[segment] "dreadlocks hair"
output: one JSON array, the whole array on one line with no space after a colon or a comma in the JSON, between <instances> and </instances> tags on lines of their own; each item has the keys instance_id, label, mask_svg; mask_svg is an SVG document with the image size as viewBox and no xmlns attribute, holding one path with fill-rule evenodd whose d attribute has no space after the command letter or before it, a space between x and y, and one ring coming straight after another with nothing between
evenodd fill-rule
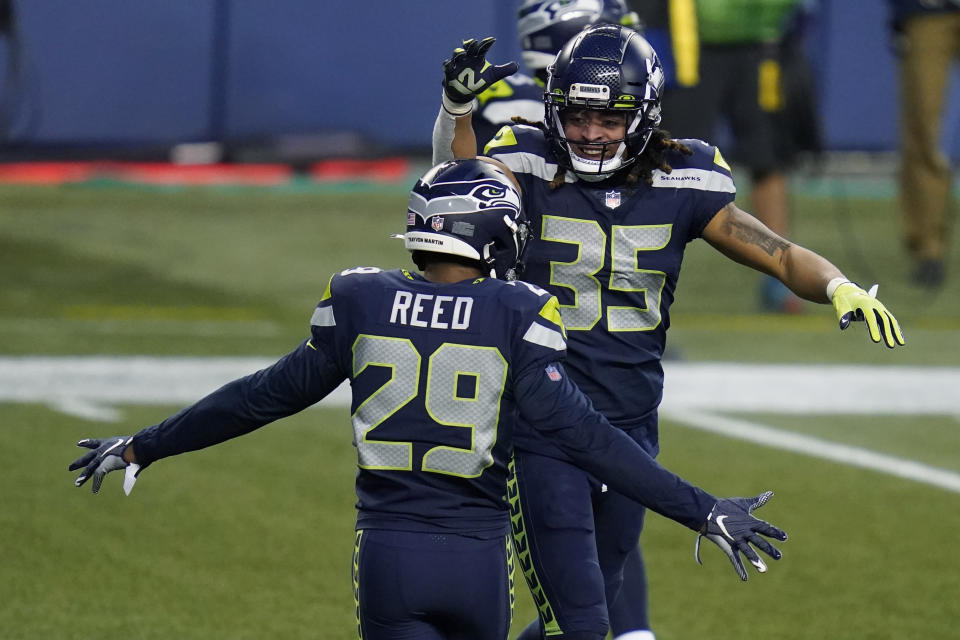
<instances>
[{"instance_id":1,"label":"dreadlocks hair","mask_svg":"<svg viewBox=\"0 0 960 640\"><path fill-rule=\"evenodd\" d=\"M642 180L647 184L652 184L653 180L652 175L654 170L659 170L668 174L672 172L672 168L666 161L664 157L664 150L674 150L686 155L692 155L692 150L677 140L671 138L668 131L658 128L653 130L649 141L643 152L637 159L626 178L627 185L631 186Z\"/></svg>"},{"instance_id":2,"label":"dreadlocks hair","mask_svg":"<svg viewBox=\"0 0 960 640\"><path fill-rule=\"evenodd\" d=\"M668 131L658 128L653 130L649 141L643 152L633 164L625 178L626 186L632 186L641 181L651 185L653 171L658 169L668 174L672 172L672 167L665 161L664 154L665 150L674 150L686 155L692 155L692 150L677 140L672 139ZM552 190L564 185L567 168L558 164L557 170L549 185ZM546 133L546 125L542 122L533 122L518 116L514 116L510 119L515 123L535 127Z\"/></svg>"}]
</instances>

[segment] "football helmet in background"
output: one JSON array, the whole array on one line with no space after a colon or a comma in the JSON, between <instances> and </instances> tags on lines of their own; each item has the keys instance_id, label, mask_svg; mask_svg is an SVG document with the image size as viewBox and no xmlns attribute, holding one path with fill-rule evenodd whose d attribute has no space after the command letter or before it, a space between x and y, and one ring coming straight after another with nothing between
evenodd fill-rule
<instances>
[{"instance_id":1,"label":"football helmet in background","mask_svg":"<svg viewBox=\"0 0 960 640\"><path fill-rule=\"evenodd\" d=\"M487 157L449 161L433 167L416 183L409 197L406 232L404 236L405 247L412 252L419 251L453 255L477 261L483 271L493 277L508 280L514 278L527 236L527 223L522 211L520 189L498 162Z\"/></svg>"},{"instance_id":2,"label":"football helmet in background","mask_svg":"<svg viewBox=\"0 0 960 640\"><path fill-rule=\"evenodd\" d=\"M603 179L635 162L645 149L654 129L661 121L661 103L664 81L663 69L657 54L645 39L634 30L618 25L594 25L581 32L563 47L548 70L548 79L544 94L546 135L559 163L587 179ZM571 108L621 112L627 114L625 138L602 143L604 151L615 145L616 153L610 159L589 159L576 155L570 143L564 133L564 111Z\"/></svg>"},{"instance_id":3,"label":"football helmet in background","mask_svg":"<svg viewBox=\"0 0 960 640\"><path fill-rule=\"evenodd\" d=\"M588 26L599 23L620 24L639 30L640 22L636 13L629 11L624 0L525 0L519 8L517 28L522 50L523 61L527 68L542 80L546 80L546 68L551 64L562 47L575 35Z\"/></svg>"}]
</instances>

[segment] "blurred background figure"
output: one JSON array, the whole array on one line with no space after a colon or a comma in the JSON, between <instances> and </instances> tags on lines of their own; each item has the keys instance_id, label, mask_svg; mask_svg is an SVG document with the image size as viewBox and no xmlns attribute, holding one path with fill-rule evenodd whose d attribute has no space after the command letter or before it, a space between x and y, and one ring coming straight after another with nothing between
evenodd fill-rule
<instances>
[{"instance_id":1,"label":"blurred background figure","mask_svg":"<svg viewBox=\"0 0 960 640\"><path fill-rule=\"evenodd\" d=\"M522 50L522 60L530 75L518 72L496 83L478 97L472 123L481 149L503 125L513 124L511 117L518 116L532 122L542 121L544 116L543 91L547 76L546 68L554 59L557 53L567 41L586 27L596 23L620 24L636 29L640 27L636 12L630 12L624 0L571 0L564 2L553 0L523 0L517 12L517 32Z\"/></svg>"},{"instance_id":2,"label":"blurred background figure","mask_svg":"<svg viewBox=\"0 0 960 640\"><path fill-rule=\"evenodd\" d=\"M718 124L727 124L732 138L731 160L749 170L752 183L753 213L777 235L789 236L788 171L800 151L819 151L822 145L810 69L803 50L803 34L813 12L813 3L802 0L635 0L631 5L646 25L645 34L662 57L667 74L667 90L664 101L664 126L674 137L716 140ZM760 308L768 312L797 313L802 310L801 301L773 277L763 277L759 293Z\"/></svg>"},{"instance_id":3,"label":"blurred background figure","mask_svg":"<svg viewBox=\"0 0 960 640\"><path fill-rule=\"evenodd\" d=\"M960 3L956 0L888 0L891 6L895 47L900 57L900 162L900 205L903 239L912 264L909 279L918 286L936 288L941 287L945 279L944 258L948 235L948 218L952 173L948 157L942 152L940 142L946 93L951 65L960 55Z\"/></svg>"},{"instance_id":4,"label":"blurred background figure","mask_svg":"<svg viewBox=\"0 0 960 640\"><path fill-rule=\"evenodd\" d=\"M27 81L26 64L17 13L11 0L0 0L0 148L17 139L18 135L30 131L36 116L34 101L29 100L32 88Z\"/></svg>"}]
</instances>

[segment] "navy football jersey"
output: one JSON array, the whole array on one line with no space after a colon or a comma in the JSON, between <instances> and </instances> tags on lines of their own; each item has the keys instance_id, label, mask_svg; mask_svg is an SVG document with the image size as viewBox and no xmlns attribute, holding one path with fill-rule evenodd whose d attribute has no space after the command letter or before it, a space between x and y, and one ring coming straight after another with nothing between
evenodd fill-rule
<instances>
[{"instance_id":1,"label":"navy football jersey","mask_svg":"<svg viewBox=\"0 0 960 640\"><path fill-rule=\"evenodd\" d=\"M546 437L577 464L635 500L690 527L698 527L717 499L662 468L624 433L611 427L572 383L560 364L567 345L556 297L530 284L486 278L438 284L405 270L384 271L373 267L359 267L335 273L313 314L309 339L268 368L227 384L181 412L135 435L133 445L139 462L145 465L164 457L209 446L243 434L316 403L347 379L351 381L353 441L358 453L357 528L415 531L449 531L490 538L508 533L507 475L519 418Z\"/></svg>"},{"instance_id":2,"label":"navy football jersey","mask_svg":"<svg viewBox=\"0 0 960 640\"><path fill-rule=\"evenodd\" d=\"M629 187L584 181L568 171L562 187L550 189L557 167L540 130L529 126L504 127L486 147L484 152L510 166L522 185L525 212L531 221L531 237L524 256L523 278L557 296L568 335L567 369L594 404L612 423L625 429L642 421L660 404L663 380L661 363L672 304L686 245L699 236L715 214L734 199L735 188L731 173L717 148L698 140L682 140L694 153L690 156L672 150L665 153L673 172L653 171L653 185L642 183Z\"/></svg>"},{"instance_id":3,"label":"navy football jersey","mask_svg":"<svg viewBox=\"0 0 960 640\"><path fill-rule=\"evenodd\" d=\"M511 117L519 116L531 122L541 122L544 118L543 85L531 76L518 72L495 83L477 96L477 104L472 117L472 124L478 143L481 147L487 143L503 125L512 124Z\"/></svg>"},{"instance_id":4,"label":"navy football jersey","mask_svg":"<svg viewBox=\"0 0 960 640\"><path fill-rule=\"evenodd\" d=\"M336 364L351 381L353 437L358 453L358 528L447 526L478 532L492 529L504 534L507 466L512 448L512 430L517 410L511 382L514 373L557 361L566 347L554 297L525 285L486 278L454 284L435 284L405 270L383 271L360 268L335 274L311 321L314 344L332 344Z\"/></svg>"}]
</instances>

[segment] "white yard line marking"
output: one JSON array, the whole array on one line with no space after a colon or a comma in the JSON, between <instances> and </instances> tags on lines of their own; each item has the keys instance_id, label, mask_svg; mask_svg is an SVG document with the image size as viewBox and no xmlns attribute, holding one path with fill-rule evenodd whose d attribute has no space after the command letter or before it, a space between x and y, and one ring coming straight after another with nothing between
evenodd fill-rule
<instances>
[{"instance_id":1,"label":"white yard line marking","mask_svg":"<svg viewBox=\"0 0 960 640\"><path fill-rule=\"evenodd\" d=\"M714 411L766 411L778 413L871 414L916 414L960 416L960 367L905 367L833 365L762 365L735 363L708 363L666 362L663 409L681 408ZM275 359L260 357L209 357L89 356L66 357L26 356L0 358L0 402L25 402L51 404L70 400L102 405L117 404L173 404L190 403L231 380L270 365ZM349 406L348 385L344 385L323 401L326 406Z\"/></svg>"},{"instance_id":2,"label":"white yard line marking","mask_svg":"<svg viewBox=\"0 0 960 640\"><path fill-rule=\"evenodd\" d=\"M814 413L835 414L904 414L951 415L960 417L960 367L875 366L855 365L814 365L666 362L663 408L697 408L710 411L746 411L806 414Z\"/></svg>"},{"instance_id":3,"label":"white yard line marking","mask_svg":"<svg viewBox=\"0 0 960 640\"><path fill-rule=\"evenodd\" d=\"M698 429L771 447L913 480L945 489L949 491L960 493L960 473L938 468L853 446L836 443L743 420L692 410L661 410L661 416Z\"/></svg>"},{"instance_id":4,"label":"white yard line marking","mask_svg":"<svg viewBox=\"0 0 960 640\"><path fill-rule=\"evenodd\" d=\"M830 442L716 414L725 411L786 413L951 415L960 417L960 367L883 367L836 365L756 365L752 364L665 362L666 382L661 414L690 426L770 446L911 479L960 493L960 474L856 447ZM53 357L0 357L0 402L38 403L82 418L105 421L122 417L114 405L187 405L225 383L272 364L273 359L258 357L157 357L137 356ZM320 404L330 407L350 406L349 385L345 383Z\"/></svg>"}]
</instances>

